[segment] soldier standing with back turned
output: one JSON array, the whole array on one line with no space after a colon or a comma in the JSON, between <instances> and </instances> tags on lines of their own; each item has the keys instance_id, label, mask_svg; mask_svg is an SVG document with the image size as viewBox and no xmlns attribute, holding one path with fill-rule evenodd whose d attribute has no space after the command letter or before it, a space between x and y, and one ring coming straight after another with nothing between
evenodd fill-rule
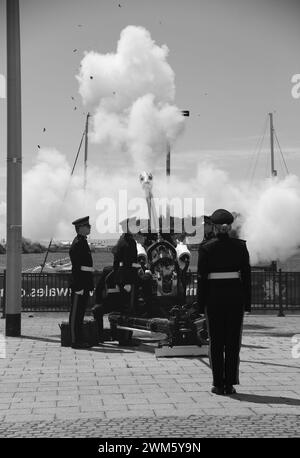
<instances>
[{"instance_id":1,"label":"soldier standing with back turned","mask_svg":"<svg viewBox=\"0 0 300 458\"><path fill-rule=\"evenodd\" d=\"M140 223L140 220L135 217L130 217L120 222L123 232L114 249L114 261L113 266L115 274L116 282L120 289L121 297L124 304L124 308L129 311L133 312L136 304L137 292L136 290L138 281L138 270L141 266L137 261L137 245L135 240L133 234L137 232L137 227Z\"/></svg>"},{"instance_id":2,"label":"soldier standing with back turned","mask_svg":"<svg viewBox=\"0 0 300 458\"><path fill-rule=\"evenodd\" d=\"M244 311L251 311L251 271L249 261L249 256L245 241L228 237L233 219L232 214L225 210L219 209L212 214L211 220L214 225L215 237L200 245L198 263L198 302L201 314L205 312L208 326L210 351L210 360L213 377L213 383L212 392L216 394L233 394L237 392L232 385L239 384L239 355L241 343L242 327Z\"/></svg>"},{"instance_id":3,"label":"soldier standing with back turned","mask_svg":"<svg viewBox=\"0 0 300 458\"><path fill-rule=\"evenodd\" d=\"M71 286L72 290L71 299L71 308L69 317L69 321L71 336L72 348L76 348L78 349L91 347L90 345L83 341L83 324L85 311L88 304L90 293L94 288L93 279L93 262L91 252L86 237L89 235L91 227L89 223L89 216L80 218L72 222L75 227L77 234L70 248L69 253L72 264L72 282Z\"/></svg>"}]
</instances>

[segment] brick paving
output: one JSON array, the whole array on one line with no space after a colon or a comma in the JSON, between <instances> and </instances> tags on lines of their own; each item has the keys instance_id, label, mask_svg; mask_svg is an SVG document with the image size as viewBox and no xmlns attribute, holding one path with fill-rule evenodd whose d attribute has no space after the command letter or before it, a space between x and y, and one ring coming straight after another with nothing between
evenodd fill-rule
<instances>
[{"instance_id":1,"label":"brick paving","mask_svg":"<svg viewBox=\"0 0 300 458\"><path fill-rule=\"evenodd\" d=\"M158 417L136 417L128 419L118 418L107 420L96 418L84 418L73 420L60 420L49 422L44 421L36 422L6 422L0 426L0 433L1 437L31 438L49 437L80 438L156 438L160 437L175 438L194 438L211 437L215 438L230 437L234 438L269 437L300 438L300 415L268 415L244 416L218 416L212 415L198 416L192 415L182 418L170 416Z\"/></svg>"},{"instance_id":2,"label":"brick paving","mask_svg":"<svg viewBox=\"0 0 300 458\"><path fill-rule=\"evenodd\" d=\"M156 358L151 345L123 349L113 342L87 350L77 350L61 347L58 324L66 318L66 314L39 314L24 314L22 318L22 338L8 338L6 342L6 358L0 358L0 437L114 437L117 433L119 437L228 437L300 437L300 359L297 352L293 351L292 336L298 335L300 343L300 315L280 317L272 315L250 315L245 317L240 373L240 385L236 396L216 396L211 393L211 373L207 358ZM0 320L0 333L4 330L5 320Z\"/></svg>"}]
</instances>

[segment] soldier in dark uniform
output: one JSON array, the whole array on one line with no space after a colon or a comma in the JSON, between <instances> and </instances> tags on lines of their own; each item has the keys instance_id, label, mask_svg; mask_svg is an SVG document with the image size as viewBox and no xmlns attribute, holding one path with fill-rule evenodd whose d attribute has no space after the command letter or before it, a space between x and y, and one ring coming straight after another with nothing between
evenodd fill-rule
<instances>
[{"instance_id":1,"label":"soldier in dark uniform","mask_svg":"<svg viewBox=\"0 0 300 458\"><path fill-rule=\"evenodd\" d=\"M242 326L244 311L251 311L251 273L249 261L249 256L245 241L228 237L233 219L232 214L225 210L219 209L214 212L211 217L216 237L200 245L198 263L198 302L201 314L205 312L208 325L210 352L210 360L213 376L213 385L212 392L218 394L232 394L236 393L234 385L239 383L239 354L241 342Z\"/></svg>"},{"instance_id":2,"label":"soldier in dark uniform","mask_svg":"<svg viewBox=\"0 0 300 458\"><path fill-rule=\"evenodd\" d=\"M113 250L114 256L114 261L113 265L116 282L120 289L121 299L124 304L124 308L132 312L135 307L138 278L138 269L141 267L137 260L137 245L133 234L138 232L139 220L134 217L126 219L120 223L124 232L117 243Z\"/></svg>"},{"instance_id":3,"label":"soldier in dark uniform","mask_svg":"<svg viewBox=\"0 0 300 458\"><path fill-rule=\"evenodd\" d=\"M77 234L70 248L69 253L72 264L71 305L69 320L71 335L72 348L87 348L90 346L87 343L83 342L82 330L85 311L88 303L90 292L94 289L93 278L93 262L91 252L86 239L90 232L89 216L77 219L72 223L75 227Z\"/></svg>"},{"instance_id":4,"label":"soldier in dark uniform","mask_svg":"<svg viewBox=\"0 0 300 458\"><path fill-rule=\"evenodd\" d=\"M121 312L128 312L135 306L136 293L136 289L138 278L138 270L141 266L137 262L137 245L130 227L138 222L134 217L120 222L124 232L113 249L114 261L112 267L105 267L100 278L96 288L96 304L92 309L93 314L98 326L100 338L99 342L103 342L104 337L103 332L103 318L105 314L116 311ZM128 335L131 336L133 332L129 332Z\"/></svg>"}]
</instances>

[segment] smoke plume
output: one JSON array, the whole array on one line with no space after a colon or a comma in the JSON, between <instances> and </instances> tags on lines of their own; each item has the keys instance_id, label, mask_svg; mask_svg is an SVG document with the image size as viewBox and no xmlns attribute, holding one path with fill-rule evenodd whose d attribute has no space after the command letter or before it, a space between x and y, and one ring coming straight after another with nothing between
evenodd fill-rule
<instances>
[{"instance_id":1,"label":"smoke plume","mask_svg":"<svg viewBox=\"0 0 300 458\"><path fill-rule=\"evenodd\" d=\"M179 109L173 104L175 95L174 73L167 61L168 49L165 45L159 47L152 39L148 31L142 27L128 26L122 31L117 47L116 53L101 54L94 52L87 52L81 63L80 72L77 77L79 84L79 90L84 104L91 110L93 114L91 140L101 146L103 150L110 154L119 153L127 155L132 159L134 168L138 171L143 169L152 170L157 159L166 152L168 145L172 144L183 128L184 119Z\"/></svg>"}]
</instances>

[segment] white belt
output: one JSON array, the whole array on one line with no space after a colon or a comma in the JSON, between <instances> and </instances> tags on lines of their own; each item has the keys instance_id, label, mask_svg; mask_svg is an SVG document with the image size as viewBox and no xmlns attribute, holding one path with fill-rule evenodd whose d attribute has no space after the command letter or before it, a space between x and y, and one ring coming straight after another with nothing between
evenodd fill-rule
<instances>
[{"instance_id":1,"label":"white belt","mask_svg":"<svg viewBox=\"0 0 300 458\"><path fill-rule=\"evenodd\" d=\"M142 266L138 263L133 263L128 267L132 267L139 268ZM120 261L119 266L123 267L121 266L124 266L124 264L125 263L121 262Z\"/></svg>"},{"instance_id":2,"label":"white belt","mask_svg":"<svg viewBox=\"0 0 300 458\"><path fill-rule=\"evenodd\" d=\"M240 273L238 272L218 272L214 273L209 273L208 275L208 279L231 279L240 278Z\"/></svg>"},{"instance_id":3,"label":"white belt","mask_svg":"<svg viewBox=\"0 0 300 458\"><path fill-rule=\"evenodd\" d=\"M85 266L81 266L81 271L83 271L94 272L94 268L92 267Z\"/></svg>"},{"instance_id":4,"label":"white belt","mask_svg":"<svg viewBox=\"0 0 300 458\"><path fill-rule=\"evenodd\" d=\"M116 288L109 288L107 289L107 293L111 293L120 292L120 291L119 287L114 287Z\"/></svg>"}]
</instances>

